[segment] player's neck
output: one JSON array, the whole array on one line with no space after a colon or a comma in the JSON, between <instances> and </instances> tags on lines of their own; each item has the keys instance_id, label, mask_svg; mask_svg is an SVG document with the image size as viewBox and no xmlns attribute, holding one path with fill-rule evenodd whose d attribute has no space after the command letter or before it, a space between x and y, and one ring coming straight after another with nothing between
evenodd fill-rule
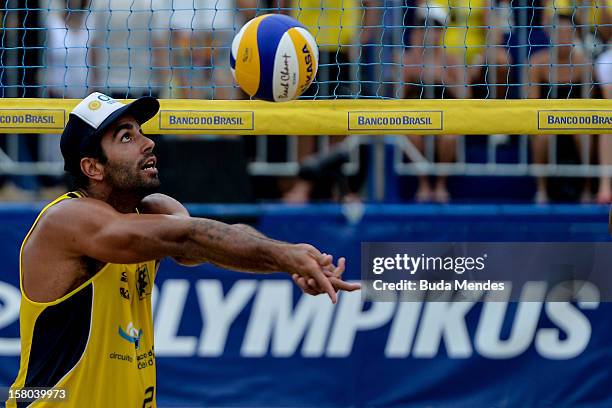
<instances>
[{"instance_id":1,"label":"player's neck","mask_svg":"<svg viewBox=\"0 0 612 408\"><path fill-rule=\"evenodd\" d=\"M113 190L109 188L90 186L86 189L80 189L79 191L83 196L103 201L109 204L119 212L127 214L128 213L134 213L136 208L137 208L142 200L142 198L133 192L125 192Z\"/></svg>"}]
</instances>

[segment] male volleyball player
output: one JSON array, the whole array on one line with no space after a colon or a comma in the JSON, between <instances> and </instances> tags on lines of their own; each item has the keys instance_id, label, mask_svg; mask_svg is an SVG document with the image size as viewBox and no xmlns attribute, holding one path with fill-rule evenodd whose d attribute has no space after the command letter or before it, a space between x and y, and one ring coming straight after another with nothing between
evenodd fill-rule
<instances>
[{"instance_id":1,"label":"male volleyball player","mask_svg":"<svg viewBox=\"0 0 612 408\"><path fill-rule=\"evenodd\" d=\"M78 190L63 195L44 208L22 244L20 264L21 309L20 313L21 365L13 390L35 387L53 387L67 392L63 407L155 407L156 391L151 296L158 260L172 256L180 262L190 264L208 262L235 270L265 273L279 271L289 272L302 291L311 294L327 293L335 303L337 290L356 290L360 285L344 282L340 276L344 269L344 258L335 267L331 257L306 244L294 245L269 239L249 227L230 225L207 219L191 218L184 207L174 199L160 194L151 194L159 185L153 142L142 133L141 126L158 112L159 104L155 98L144 97L126 105L100 93L94 93L79 103L70 115L61 139L61 147L65 162L65 170L74 176ZM8 407L28 405L10 399ZM38 407L47 406L40 399Z\"/></svg>"}]
</instances>

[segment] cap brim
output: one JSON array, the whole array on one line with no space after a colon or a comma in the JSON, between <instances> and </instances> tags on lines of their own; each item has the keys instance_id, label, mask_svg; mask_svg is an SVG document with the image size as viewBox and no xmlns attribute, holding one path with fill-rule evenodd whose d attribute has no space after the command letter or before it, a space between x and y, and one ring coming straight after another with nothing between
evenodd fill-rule
<instances>
[{"instance_id":1,"label":"cap brim","mask_svg":"<svg viewBox=\"0 0 612 408\"><path fill-rule=\"evenodd\" d=\"M115 111L102 122L94 134L98 136L102 135L110 126L122 116L129 114L134 117L139 124L143 124L155 116L159 110L159 102L156 98L149 96L144 96L136 100Z\"/></svg>"}]
</instances>

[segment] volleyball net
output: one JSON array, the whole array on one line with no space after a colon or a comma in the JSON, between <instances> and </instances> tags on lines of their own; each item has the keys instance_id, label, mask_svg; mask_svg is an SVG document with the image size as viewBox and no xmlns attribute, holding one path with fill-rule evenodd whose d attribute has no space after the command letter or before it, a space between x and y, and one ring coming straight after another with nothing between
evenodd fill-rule
<instances>
[{"instance_id":1,"label":"volleyball net","mask_svg":"<svg viewBox=\"0 0 612 408\"><path fill-rule=\"evenodd\" d=\"M320 49L319 74L301 100L407 100L407 106L424 99L485 99L477 106L487 106L489 99L575 99L602 98L611 84L612 68L608 43L612 29L610 0L401 0L268 0L7 0L0 11L3 27L0 60L0 97L81 98L93 91L100 91L122 99L152 94L163 99L238 100L246 98L234 83L229 67L229 51L232 38L244 23L257 15L268 13L285 13L300 20L315 37ZM575 101L576 107L588 108L591 102ZM513 105L500 104L495 109L513 109ZM295 109L281 103L274 110ZM388 124L396 120L383 118L377 122ZM549 102L542 102L542 108L552 107ZM474 133L473 128L461 133ZM478 133L491 133L490 128ZM411 131L396 127L399 132Z\"/></svg>"},{"instance_id":2,"label":"volleyball net","mask_svg":"<svg viewBox=\"0 0 612 408\"><path fill-rule=\"evenodd\" d=\"M77 100L96 90L120 98L135 98L146 94L161 98L162 112L144 128L146 132L168 134L312 135L443 134L453 135L534 134L611 134L612 52L609 47L612 30L612 9L610 0L244 0L5 0L0 11L2 26L0 61L0 133L60 133ZM235 84L228 64L231 39L247 20L265 13L283 13L295 17L310 30L320 47L319 71L314 82L299 101L284 103L251 102ZM291 141L287 150L292 163L278 174L296 174L296 141ZM527 162L528 141L523 141L520 156Z\"/></svg>"}]
</instances>

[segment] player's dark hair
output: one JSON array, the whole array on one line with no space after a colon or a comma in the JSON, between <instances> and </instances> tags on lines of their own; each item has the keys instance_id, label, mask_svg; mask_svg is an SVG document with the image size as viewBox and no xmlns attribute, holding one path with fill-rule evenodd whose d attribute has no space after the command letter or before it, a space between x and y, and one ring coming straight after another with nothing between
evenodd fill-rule
<instances>
[{"instance_id":1,"label":"player's dark hair","mask_svg":"<svg viewBox=\"0 0 612 408\"><path fill-rule=\"evenodd\" d=\"M71 189L84 189L88 188L89 184L89 177L84 174L80 168L78 170L72 171L68 171L70 186ZM94 158L103 164L107 163L108 159L102 148L100 142L97 145L93 147L93 152L85 157Z\"/></svg>"}]
</instances>

